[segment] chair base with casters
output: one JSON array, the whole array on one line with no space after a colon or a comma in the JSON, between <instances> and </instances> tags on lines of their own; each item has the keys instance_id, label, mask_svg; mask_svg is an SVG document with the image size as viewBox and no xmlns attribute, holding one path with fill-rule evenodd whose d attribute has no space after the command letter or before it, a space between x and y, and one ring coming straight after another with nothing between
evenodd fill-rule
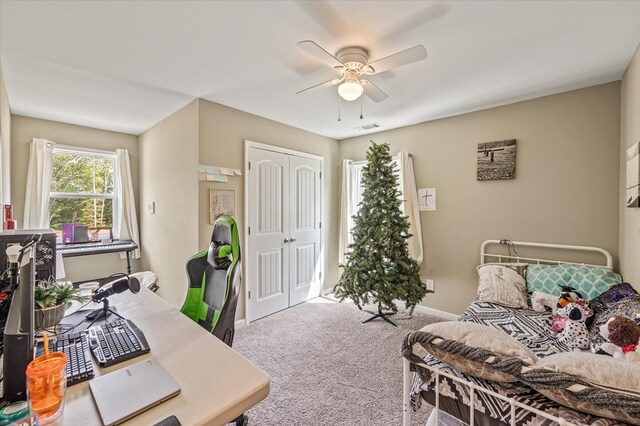
<instances>
[{"instance_id":1,"label":"chair base with casters","mask_svg":"<svg viewBox=\"0 0 640 426\"><path fill-rule=\"evenodd\" d=\"M210 332L226 344L231 347L233 342L235 331L235 315L241 282L241 254L237 224L233 218L224 216L217 219L214 224L211 241L209 247L191 257L187 262L186 269L189 281L189 287L186 299L180 311ZM248 424L248 418L243 414L233 421L236 426L243 426Z\"/></svg>"}]
</instances>

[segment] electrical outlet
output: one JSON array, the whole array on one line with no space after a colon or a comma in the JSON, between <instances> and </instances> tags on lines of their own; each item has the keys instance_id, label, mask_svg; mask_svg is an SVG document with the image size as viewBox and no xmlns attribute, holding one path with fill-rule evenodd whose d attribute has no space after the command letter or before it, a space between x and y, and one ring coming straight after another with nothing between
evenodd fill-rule
<instances>
[{"instance_id":1,"label":"electrical outlet","mask_svg":"<svg viewBox=\"0 0 640 426\"><path fill-rule=\"evenodd\" d=\"M428 291L435 291L435 281L431 279L427 279L426 282L426 287Z\"/></svg>"}]
</instances>

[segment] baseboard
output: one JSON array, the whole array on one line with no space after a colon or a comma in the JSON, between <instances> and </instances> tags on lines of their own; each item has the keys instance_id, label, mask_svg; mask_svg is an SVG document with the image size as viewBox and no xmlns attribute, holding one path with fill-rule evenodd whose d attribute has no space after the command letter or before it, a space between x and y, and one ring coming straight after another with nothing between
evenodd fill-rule
<instances>
[{"instance_id":1,"label":"baseboard","mask_svg":"<svg viewBox=\"0 0 640 426\"><path fill-rule=\"evenodd\" d=\"M332 294L333 294L335 286L329 286L331 287L324 288L322 292L321 291L321 296L326 296Z\"/></svg>"},{"instance_id":2,"label":"baseboard","mask_svg":"<svg viewBox=\"0 0 640 426\"><path fill-rule=\"evenodd\" d=\"M246 327L247 326L246 319L239 319L241 320L236 320L234 325L236 330L242 329Z\"/></svg>"},{"instance_id":3,"label":"baseboard","mask_svg":"<svg viewBox=\"0 0 640 426\"><path fill-rule=\"evenodd\" d=\"M454 321L458 320L459 316L455 314L421 305L417 304L414 310L415 312L427 314L443 318L449 320Z\"/></svg>"},{"instance_id":4,"label":"baseboard","mask_svg":"<svg viewBox=\"0 0 640 426\"><path fill-rule=\"evenodd\" d=\"M418 304L415 307L414 311L420 313L428 314L442 318L452 321L458 321L459 315ZM396 306L400 309L405 309L405 303L400 300L395 300ZM327 293L324 297L338 301L338 300L333 293ZM344 300L348 303L354 303L348 298Z\"/></svg>"}]
</instances>

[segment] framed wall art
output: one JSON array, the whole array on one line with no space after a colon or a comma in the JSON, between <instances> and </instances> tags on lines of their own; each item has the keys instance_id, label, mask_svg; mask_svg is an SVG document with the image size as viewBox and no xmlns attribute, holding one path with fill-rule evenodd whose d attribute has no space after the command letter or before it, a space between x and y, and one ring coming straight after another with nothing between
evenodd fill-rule
<instances>
[{"instance_id":1,"label":"framed wall art","mask_svg":"<svg viewBox=\"0 0 640 426\"><path fill-rule=\"evenodd\" d=\"M483 143L478 144L477 153L477 181L494 180L506 180L515 178L516 158L516 139L507 140Z\"/></svg>"},{"instance_id":2,"label":"framed wall art","mask_svg":"<svg viewBox=\"0 0 640 426\"><path fill-rule=\"evenodd\" d=\"M221 216L230 216L235 218L235 191L233 190L210 189L210 224L214 224L216 219Z\"/></svg>"},{"instance_id":3,"label":"framed wall art","mask_svg":"<svg viewBox=\"0 0 640 426\"><path fill-rule=\"evenodd\" d=\"M436 211L436 188L419 188L418 191L418 202L420 211Z\"/></svg>"}]
</instances>

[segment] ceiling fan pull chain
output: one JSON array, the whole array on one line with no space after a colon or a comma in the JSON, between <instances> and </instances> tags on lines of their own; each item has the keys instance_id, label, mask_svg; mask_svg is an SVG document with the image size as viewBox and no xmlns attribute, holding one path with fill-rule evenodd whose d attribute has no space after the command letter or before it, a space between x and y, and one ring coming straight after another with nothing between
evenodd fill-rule
<instances>
[{"instance_id":1,"label":"ceiling fan pull chain","mask_svg":"<svg viewBox=\"0 0 640 426\"><path fill-rule=\"evenodd\" d=\"M363 96L360 97L361 103L361 113L359 118L362 120L363 118Z\"/></svg>"},{"instance_id":2,"label":"ceiling fan pull chain","mask_svg":"<svg viewBox=\"0 0 640 426\"><path fill-rule=\"evenodd\" d=\"M340 103L340 97L338 94L337 98L338 102L338 116L337 121L341 122L341 118Z\"/></svg>"}]
</instances>

